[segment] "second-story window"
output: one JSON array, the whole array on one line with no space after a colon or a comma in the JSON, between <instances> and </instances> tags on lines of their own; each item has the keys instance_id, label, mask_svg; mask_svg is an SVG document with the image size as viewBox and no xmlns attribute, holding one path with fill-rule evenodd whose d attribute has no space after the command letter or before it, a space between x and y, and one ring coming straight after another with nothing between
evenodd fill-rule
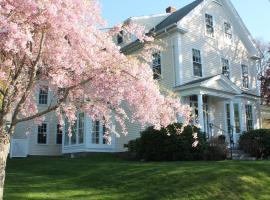
<instances>
[{"instance_id":1,"label":"second-story window","mask_svg":"<svg viewBox=\"0 0 270 200\"><path fill-rule=\"evenodd\" d=\"M160 52L156 53L155 53L151 56L153 56L152 66L154 75L154 79L159 79L161 75L161 56Z\"/></svg>"},{"instance_id":2,"label":"second-story window","mask_svg":"<svg viewBox=\"0 0 270 200\"><path fill-rule=\"evenodd\" d=\"M248 66L247 65L243 65L241 66L242 70L242 87L248 89L249 87L249 79Z\"/></svg>"},{"instance_id":3,"label":"second-story window","mask_svg":"<svg viewBox=\"0 0 270 200\"><path fill-rule=\"evenodd\" d=\"M230 23L226 22L224 22L224 29L225 37L231 40L232 38L232 28Z\"/></svg>"},{"instance_id":4,"label":"second-story window","mask_svg":"<svg viewBox=\"0 0 270 200\"><path fill-rule=\"evenodd\" d=\"M192 49L193 59L193 72L194 76L197 76L202 77L202 68L201 55L200 50L194 49Z\"/></svg>"},{"instance_id":5,"label":"second-story window","mask_svg":"<svg viewBox=\"0 0 270 200\"><path fill-rule=\"evenodd\" d=\"M228 78L230 78L230 68L228 59L221 58L223 59L221 59L222 65L222 74Z\"/></svg>"},{"instance_id":6,"label":"second-story window","mask_svg":"<svg viewBox=\"0 0 270 200\"><path fill-rule=\"evenodd\" d=\"M48 87L46 86L44 86L40 88L39 93L39 104L43 105L47 105L48 103Z\"/></svg>"},{"instance_id":7,"label":"second-story window","mask_svg":"<svg viewBox=\"0 0 270 200\"><path fill-rule=\"evenodd\" d=\"M208 14L205 14L205 20L206 28L206 32L207 36L214 37L214 27L213 16Z\"/></svg>"},{"instance_id":8,"label":"second-story window","mask_svg":"<svg viewBox=\"0 0 270 200\"><path fill-rule=\"evenodd\" d=\"M118 35L117 33L117 44L122 44L123 42L123 31L120 31Z\"/></svg>"}]
</instances>

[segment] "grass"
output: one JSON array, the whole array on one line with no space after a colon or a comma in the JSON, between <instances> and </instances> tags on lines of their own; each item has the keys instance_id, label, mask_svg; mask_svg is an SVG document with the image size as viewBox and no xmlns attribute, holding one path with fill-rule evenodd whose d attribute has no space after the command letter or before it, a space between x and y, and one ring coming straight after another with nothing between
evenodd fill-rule
<instances>
[{"instance_id":1,"label":"grass","mask_svg":"<svg viewBox=\"0 0 270 200\"><path fill-rule=\"evenodd\" d=\"M53 200L139 200L170 200L174 199L193 200L220 200L224 199L229 200L233 200L270 199L270 161L254 161L256 162L245 161L198 162L157 162L146 163L130 161L126 161L109 155L101 155L85 158L77 158L73 159L65 158L45 158L41 157L37 158L17 159L9 160L7 166L7 172L4 200L42 200L46 199Z\"/></svg>"}]
</instances>

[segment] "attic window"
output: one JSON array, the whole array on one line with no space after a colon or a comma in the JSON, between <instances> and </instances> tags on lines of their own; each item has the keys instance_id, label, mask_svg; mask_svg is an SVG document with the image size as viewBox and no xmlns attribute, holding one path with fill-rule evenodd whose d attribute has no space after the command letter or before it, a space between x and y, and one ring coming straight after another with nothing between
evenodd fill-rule
<instances>
[{"instance_id":1,"label":"attic window","mask_svg":"<svg viewBox=\"0 0 270 200\"><path fill-rule=\"evenodd\" d=\"M119 44L123 43L123 31L120 31L118 35L117 36L117 44Z\"/></svg>"},{"instance_id":2,"label":"attic window","mask_svg":"<svg viewBox=\"0 0 270 200\"><path fill-rule=\"evenodd\" d=\"M224 26L225 36L226 38L231 40L232 38L232 28L230 23L226 22L224 22Z\"/></svg>"},{"instance_id":3,"label":"attic window","mask_svg":"<svg viewBox=\"0 0 270 200\"><path fill-rule=\"evenodd\" d=\"M214 27L213 16L208 14L205 14L206 31L206 34L211 37L214 37Z\"/></svg>"}]
</instances>

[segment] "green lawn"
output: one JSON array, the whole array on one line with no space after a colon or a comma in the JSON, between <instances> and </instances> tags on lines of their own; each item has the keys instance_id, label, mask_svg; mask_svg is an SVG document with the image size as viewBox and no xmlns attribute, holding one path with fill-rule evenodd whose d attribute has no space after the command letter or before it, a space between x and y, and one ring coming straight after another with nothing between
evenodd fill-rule
<instances>
[{"instance_id":1,"label":"green lawn","mask_svg":"<svg viewBox=\"0 0 270 200\"><path fill-rule=\"evenodd\" d=\"M177 199L196 199L219 200L224 199L228 200L270 199L270 162L266 161L258 161L254 162L248 161L197 162L168 162L146 163L127 161L107 155L99 155L86 158L78 158L74 159L62 158L39 158L13 159L8 161L6 182L5 189L5 200L21 200L25 199L36 200L48 199L53 200L121 200L144 199L158 200Z\"/></svg>"}]
</instances>

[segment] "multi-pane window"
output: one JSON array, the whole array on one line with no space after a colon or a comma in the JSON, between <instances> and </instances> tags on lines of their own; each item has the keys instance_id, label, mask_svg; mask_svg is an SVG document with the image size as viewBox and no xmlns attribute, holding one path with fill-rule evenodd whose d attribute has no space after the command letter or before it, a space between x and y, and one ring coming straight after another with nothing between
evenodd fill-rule
<instances>
[{"instance_id":1,"label":"multi-pane window","mask_svg":"<svg viewBox=\"0 0 270 200\"><path fill-rule=\"evenodd\" d=\"M84 113L79 113L78 120L78 143L81 144L84 142Z\"/></svg>"},{"instance_id":2,"label":"multi-pane window","mask_svg":"<svg viewBox=\"0 0 270 200\"><path fill-rule=\"evenodd\" d=\"M98 121L94 121L92 127L92 143L95 144L99 144L99 136L100 122Z\"/></svg>"},{"instance_id":3,"label":"multi-pane window","mask_svg":"<svg viewBox=\"0 0 270 200\"><path fill-rule=\"evenodd\" d=\"M206 34L211 37L214 37L214 27L213 16L208 14L205 14L205 18L206 30Z\"/></svg>"},{"instance_id":4,"label":"multi-pane window","mask_svg":"<svg viewBox=\"0 0 270 200\"><path fill-rule=\"evenodd\" d=\"M40 88L39 93L39 104L46 105L48 102L48 87L44 86Z\"/></svg>"},{"instance_id":5,"label":"multi-pane window","mask_svg":"<svg viewBox=\"0 0 270 200\"><path fill-rule=\"evenodd\" d=\"M117 33L117 44L122 44L123 42L123 31L120 31L118 35Z\"/></svg>"},{"instance_id":6,"label":"multi-pane window","mask_svg":"<svg viewBox=\"0 0 270 200\"><path fill-rule=\"evenodd\" d=\"M241 132L240 121L240 115L239 108L239 104L234 104L234 109L235 123L235 127L236 133L240 133Z\"/></svg>"},{"instance_id":7,"label":"multi-pane window","mask_svg":"<svg viewBox=\"0 0 270 200\"><path fill-rule=\"evenodd\" d=\"M59 124L57 124L56 140L56 144L62 144L62 137L63 133L62 126Z\"/></svg>"},{"instance_id":8,"label":"multi-pane window","mask_svg":"<svg viewBox=\"0 0 270 200\"><path fill-rule=\"evenodd\" d=\"M71 135L72 133L71 138L71 142L72 146L74 144L76 144L77 130L77 124L78 120L77 119L73 125L72 123L71 130Z\"/></svg>"},{"instance_id":9,"label":"multi-pane window","mask_svg":"<svg viewBox=\"0 0 270 200\"><path fill-rule=\"evenodd\" d=\"M224 22L224 27L225 37L231 40L232 38L232 28L230 23L226 22Z\"/></svg>"},{"instance_id":10,"label":"multi-pane window","mask_svg":"<svg viewBox=\"0 0 270 200\"><path fill-rule=\"evenodd\" d=\"M232 132L231 127L231 121L230 114L231 116L230 109L230 104L226 104L226 114L227 128L228 133L231 134L231 130Z\"/></svg>"},{"instance_id":11,"label":"multi-pane window","mask_svg":"<svg viewBox=\"0 0 270 200\"><path fill-rule=\"evenodd\" d=\"M249 79L248 66L246 65L242 65L242 87L248 89L249 87Z\"/></svg>"},{"instance_id":12,"label":"multi-pane window","mask_svg":"<svg viewBox=\"0 0 270 200\"><path fill-rule=\"evenodd\" d=\"M46 123L42 123L42 124L38 126L38 130L37 141L38 144L47 144L47 125Z\"/></svg>"},{"instance_id":13,"label":"multi-pane window","mask_svg":"<svg viewBox=\"0 0 270 200\"><path fill-rule=\"evenodd\" d=\"M247 131L253 130L253 116L252 107L251 105L247 105L245 106L246 114L246 125Z\"/></svg>"},{"instance_id":14,"label":"multi-pane window","mask_svg":"<svg viewBox=\"0 0 270 200\"><path fill-rule=\"evenodd\" d=\"M202 69L201 54L200 50L194 49L192 49L193 61L193 70L194 76L197 76L202 77Z\"/></svg>"},{"instance_id":15,"label":"multi-pane window","mask_svg":"<svg viewBox=\"0 0 270 200\"><path fill-rule=\"evenodd\" d=\"M66 118L65 123L65 141L64 139L65 145L70 145L80 144L84 143L84 131L85 117L84 113L78 113L77 115L77 119L71 127L71 138L69 135L69 130L70 124Z\"/></svg>"},{"instance_id":16,"label":"multi-pane window","mask_svg":"<svg viewBox=\"0 0 270 200\"><path fill-rule=\"evenodd\" d=\"M69 138L70 140L69 133L69 128L70 124L67 119L66 117L65 122L65 132L64 145L69 145Z\"/></svg>"},{"instance_id":17,"label":"multi-pane window","mask_svg":"<svg viewBox=\"0 0 270 200\"><path fill-rule=\"evenodd\" d=\"M228 59L221 58L223 59L221 59L222 65L222 74L228 78L230 78L230 68Z\"/></svg>"},{"instance_id":18,"label":"multi-pane window","mask_svg":"<svg viewBox=\"0 0 270 200\"><path fill-rule=\"evenodd\" d=\"M152 66L154 75L154 79L156 79L160 78L161 74L161 56L160 52L156 53L155 53L151 56L153 57Z\"/></svg>"},{"instance_id":19,"label":"multi-pane window","mask_svg":"<svg viewBox=\"0 0 270 200\"><path fill-rule=\"evenodd\" d=\"M105 126L100 123L100 121L94 121L92 124L92 144L106 144L106 139L104 137L106 129Z\"/></svg>"}]
</instances>

